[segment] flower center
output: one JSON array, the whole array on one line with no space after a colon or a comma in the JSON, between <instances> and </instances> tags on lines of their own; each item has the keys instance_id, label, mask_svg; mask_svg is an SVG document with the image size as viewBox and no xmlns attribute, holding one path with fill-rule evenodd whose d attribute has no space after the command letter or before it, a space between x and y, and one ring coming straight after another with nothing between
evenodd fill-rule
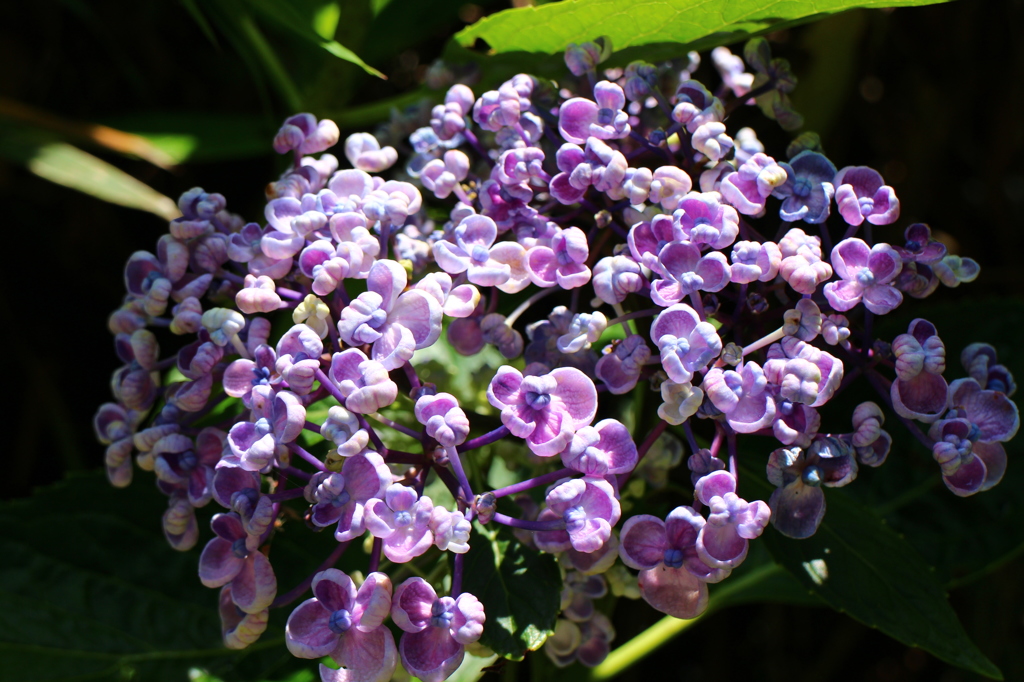
<instances>
[{"instance_id":1,"label":"flower center","mask_svg":"<svg viewBox=\"0 0 1024 682\"><path fill-rule=\"evenodd\" d=\"M804 484L813 487L819 487L822 481L821 470L816 466L811 465L807 467L802 473L801 478Z\"/></svg>"},{"instance_id":2,"label":"flower center","mask_svg":"<svg viewBox=\"0 0 1024 682\"><path fill-rule=\"evenodd\" d=\"M609 108L600 108L597 114L597 121L599 125L609 125L615 120L615 111Z\"/></svg>"},{"instance_id":3,"label":"flower center","mask_svg":"<svg viewBox=\"0 0 1024 682\"><path fill-rule=\"evenodd\" d=\"M396 527L407 527L412 524L413 520L412 516L407 510L397 511L394 517Z\"/></svg>"},{"instance_id":4,"label":"flower center","mask_svg":"<svg viewBox=\"0 0 1024 682\"><path fill-rule=\"evenodd\" d=\"M349 611L345 609L340 609L331 613L328 623L329 629L336 634L343 634L349 630L353 624L353 620Z\"/></svg>"},{"instance_id":5,"label":"flower center","mask_svg":"<svg viewBox=\"0 0 1024 682\"><path fill-rule=\"evenodd\" d=\"M674 548L669 548L664 551L663 562L667 567L674 568L680 568L683 563L683 554L682 550Z\"/></svg>"},{"instance_id":6,"label":"flower center","mask_svg":"<svg viewBox=\"0 0 1024 682\"><path fill-rule=\"evenodd\" d=\"M475 245L472 250L471 259L478 263L486 263L489 259L489 251L484 245Z\"/></svg>"},{"instance_id":7,"label":"flower center","mask_svg":"<svg viewBox=\"0 0 1024 682\"><path fill-rule=\"evenodd\" d=\"M532 391L527 391L525 395L525 399L529 407L538 410L546 408L549 404L551 400L551 396L546 393L540 393Z\"/></svg>"},{"instance_id":8,"label":"flower center","mask_svg":"<svg viewBox=\"0 0 1024 682\"><path fill-rule=\"evenodd\" d=\"M249 553L249 551L246 545L246 538L239 538L232 543L232 553L237 557L243 559L247 557Z\"/></svg>"},{"instance_id":9,"label":"flower center","mask_svg":"<svg viewBox=\"0 0 1024 682\"><path fill-rule=\"evenodd\" d=\"M563 516L566 526L566 530L570 533L574 533L580 531L584 527L586 520L586 512L581 506L577 505L567 509Z\"/></svg>"},{"instance_id":10,"label":"flower center","mask_svg":"<svg viewBox=\"0 0 1024 682\"><path fill-rule=\"evenodd\" d=\"M812 185L809 179L803 178L797 178L794 182L793 193L795 196L803 198L808 196L811 192Z\"/></svg>"},{"instance_id":11,"label":"flower center","mask_svg":"<svg viewBox=\"0 0 1024 682\"><path fill-rule=\"evenodd\" d=\"M431 615L430 622L431 626L448 629L450 626L454 615L453 611L454 601L449 597L444 597L436 600L431 607Z\"/></svg>"},{"instance_id":12,"label":"flower center","mask_svg":"<svg viewBox=\"0 0 1024 682\"><path fill-rule=\"evenodd\" d=\"M270 377L270 369L266 367L255 367L253 370L253 378L251 382L252 386L264 385L268 385Z\"/></svg>"}]
</instances>

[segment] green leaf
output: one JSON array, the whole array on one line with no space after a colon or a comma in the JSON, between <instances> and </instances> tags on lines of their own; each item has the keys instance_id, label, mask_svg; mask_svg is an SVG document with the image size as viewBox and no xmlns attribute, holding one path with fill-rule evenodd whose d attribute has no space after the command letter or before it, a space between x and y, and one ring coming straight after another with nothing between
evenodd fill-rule
<instances>
[{"instance_id":1,"label":"green leaf","mask_svg":"<svg viewBox=\"0 0 1024 682\"><path fill-rule=\"evenodd\" d=\"M381 72L365 63L360 57L340 43L331 39L326 39L316 32L312 24L305 21L301 13L289 2L280 0L246 0L251 7L265 18L273 22L275 26L285 28L302 38L321 47L332 55L361 67L364 71L379 78L387 79Z\"/></svg>"},{"instance_id":2,"label":"green leaf","mask_svg":"<svg viewBox=\"0 0 1024 682\"><path fill-rule=\"evenodd\" d=\"M486 41L493 53L523 52L552 54L562 52L571 42L580 43L602 36L609 36L616 51L644 47L644 51L631 50L628 57L653 60L682 55L689 50L701 50L742 40L751 36L792 26L856 7L885 7L927 5L945 0L789 0L785 2L774 0L567 0L558 3L506 10L487 17L457 33L454 39L463 46L471 46L478 38Z\"/></svg>"},{"instance_id":3,"label":"green leaf","mask_svg":"<svg viewBox=\"0 0 1024 682\"><path fill-rule=\"evenodd\" d=\"M187 112L173 113L153 111L148 113L114 117L101 121L110 126L143 137L170 157L173 163L215 161L251 158L269 155L272 151L271 142L277 129L269 127L266 117L245 114L241 115L215 114L200 112Z\"/></svg>"},{"instance_id":4,"label":"green leaf","mask_svg":"<svg viewBox=\"0 0 1024 682\"><path fill-rule=\"evenodd\" d=\"M24 164L33 174L55 183L90 195L104 201L152 213L167 221L181 215L174 201L121 170L101 159L71 145L42 135L20 134L19 129L11 127L8 133L0 135L0 156Z\"/></svg>"},{"instance_id":5,"label":"green leaf","mask_svg":"<svg viewBox=\"0 0 1024 682\"><path fill-rule=\"evenodd\" d=\"M561 577L554 557L526 547L516 539L510 528L503 526L495 528L473 524L476 531L471 539L469 551L465 554L463 589L480 599L485 609L486 621L480 642L501 656L521 661L526 652L538 649L552 633L560 603Z\"/></svg>"},{"instance_id":6,"label":"green leaf","mask_svg":"<svg viewBox=\"0 0 1024 682\"><path fill-rule=\"evenodd\" d=\"M978 649L965 632L932 570L910 544L873 513L839 490L827 490L827 514L816 535L804 540L793 540L769 529L763 537L775 559L784 566L808 589L834 608L911 646L919 647L952 664L995 679L1003 679L999 669ZM751 479L757 475L751 472L744 478ZM758 486L769 487L758 479Z\"/></svg>"},{"instance_id":7,"label":"green leaf","mask_svg":"<svg viewBox=\"0 0 1024 682\"><path fill-rule=\"evenodd\" d=\"M279 629L241 653L222 648L216 605L217 591L201 587L196 574L199 548L186 553L173 552L167 545L160 530L160 518L166 503L145 477L127 489L114 489L100 473L70 479L37 492L34 497L0 505L0 521L4 528L0 546L0 682L68 682L83 680L121 680L129 677L158 682L182 682L192 666L229 674L240 660L245 659L256 680L277 665L285 651Z\"/></svg>"}]
</instances>

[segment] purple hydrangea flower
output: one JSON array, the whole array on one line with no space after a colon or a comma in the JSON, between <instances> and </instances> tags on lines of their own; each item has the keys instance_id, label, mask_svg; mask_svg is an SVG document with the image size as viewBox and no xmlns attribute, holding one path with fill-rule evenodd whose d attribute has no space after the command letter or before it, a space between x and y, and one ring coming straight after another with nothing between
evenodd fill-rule
<instances>
[{"instance_id":1,"label":"purple hydrangea flower","mask_svg":"<svg viewBox=\"0 0 1024 682\"><path fill-rule=\"evenodd\" d=\"M780 216L784 221L791 222L802 220L808 223L815 224L824 222L830 214L830 204L835 191L833 182L836 175L836 168L823 154L810 151L804 151L797 155L788 163L779 164L788 176L786 182L775 189L775 195L785 198L780 208Z\"/></svg>"},{"instance_id":2,"label":"purple hydrangea flower","mask_svg":"<svg viewBox=\"0 0 1024 682\"><path fill-rule=\"evenodd\" d=\"M353 412L368 414L375 412L393 403L397 397L397 386L390 378L387 371L381 363L367 358L358 348L351 348L333 355L329 375L346 399L345 407Z\"/></svg>"},{"instance_id":3,"label":"purple hydrangea flower","mask_svg":"<svg viewBox=\"0 0 1024 682\"><path fill-rule=\"evenodd\" d=\"M256 642L265 630L269 621L269 609L264 609L253 614L249 614L239 610L232 600L231 584L227 584L220 590L218 601L218 611L221 622L222 640L226 648L238 650L243 649Z\"/></svg>"},{"instance_id":4,"label":"purple hydrangea flower","mask_svg":"<svg viewBox=\"0 0 1024 682\"><path fill-rule=\"evenodd\" d=\"M752 433L770 425L775 417L775 404L767 390L768 381L762 368L755 362L746 362L736 370L726 370L716 367L711 368L705 376L701 386L714 406L724 414L730 426L739 433Z\"/></svg>"},{"instance_id":5,"label":"purple hydrangea flower","mask_svg":"<svg viewBox=\"0 0 1024 682\"><path fill-rule=\"evenodd\" d=\"M649 197L652 202L660 204L667 211L674 211L678 208L679 204L692 188L692 181L687 173L675 166L663 166L655 169L650 180Z\"/></svg>"},{"instance_id":6,"label":"purple hydrangea flower","mask_svg":"<svg viewBox=\"0 0 1024 682\"><path fill-rule=\"evenodd\" d=\"M749 541L759 536L768 524L771 512L767 504L759 500L749 503L736 495L736 479L729 471L710 472L696 483L695 492L697 498L711 509L707 522L700 530L696 543L697 553L705 564L714 568L735 568L745 559L748 549Z\"/></svg>"},{"instance_id":7,"label":"purple hydrangea flower","mask_svg":"<svg viewBox=\"0 0 1024 682\"><path fill-rule=\"evenodd\" d=\"M392 475L380 455L372 451L366 451L361 454L346 458L339 472L316 472L305 487L305 498L313 505L309 519L316 526L322 528L337 524L335 536L339 543L359 538L365 531L365 508L371 500L381 497L392 481Z\"/></svg>"},{"instance_id":8,"label":"purple hydrangea flower","mask_svg":"<svg viewBox=\"0 0 1024 682\"><path fill-rule=\"evenodd\" d=\"M426 434L445 447L454 447L465 442L470 430L470 426L467 416L460 406L458 401L453 395L446 393L439 393L434 395L423 395L416 400L414 411L416 419L425 426Z\"/></svg>"},{"instance_id":9,"label":"purple hydrangea flower","mask_svg":"<svg viewBox=\"0 0 1024 682\"><path fill-rule=\"evenodd\" d=\"M464 84L456 84L450 88L446 94L444 104L436 106L432 109L430 123L432 129L439 139L444 141L451 140L466 128L465 116L472 110L475 97L471 89Z\"/></svg>"},{"instance_id":10,"label":"purple hydrangea flower","mask_svg":"<svg viewBox=\"0 0 1024 682\"><path fill-rule=\"evenodd\" d=\"M481 286L503 286L513 279L512 287L519 286L519 277L513 278L514 266L524 261L526 251L520 244L510 241L495 242L498 232L495 222L487 216L474 214L465 217L453 231L454 242L445 239L435 242L433 246L434 257L440 267L448 273L455 275L465 272L468 281Z\"/></svg>"},{"instance_id":11,"label":"purple hydrangea flower","mask_svg":"<svg viewBox=\"0 0 1024 682\"><path fill-rule=\"evenodd\" d=\"M700 126L710 122L720 122L724 117L724 107L721 101L710 93L700 82L693 80L685 80L678 86L675 97L677 103L672 112L672 118L678 123L685 126L690 133L694 133Z\"/></svg>"},{"instance_id":12,"label":"purple hydrangea flower","mask_svg":"<svg viewBox=\"0 0 1024 682\"><path fill-rule=\"evenodd\" d=\"M354 168L371 173L379 173L391 167L397 161L398 155L394 147L388 146L382 148L376 137L368 133L356 133L351 135L346 139L344 147L346 157Z\"/></svg>"},{"instance_id":13,"label":"purple hydrangea flower","mask_svg":"<svg viewBox=\"0 0 1024 682\"><path fill-rule=\"evenodd\" d=\"M777 486L767 504L772 509L771 523L781 533L789 537L800 539L812 536L822 521L825 511L825 498L820 486L841 487L856 478L858 468L851 446L836 438L818 436L808 448L779 449L772 452L767 465L767 476L770 483Z\"/></svg>"},{"instance_id":14,"label":"purple hydrangea flower","mask_svg":"<svg viewBox=\"0 0 1024 682\"><path fill-rule=\"evenodd\" d=\"M228 444L238 466L251 471L258 471L272 463L285 449L285 444L295 440L303 428L306 411L299 397L288 391L280 391L261 402L254 397L252 415L255 421L244 421L236 423L228 433ZM266 389L269 393L273 393L269 387L256 387Z\"/></svg>"},{"instance_id":15,"label":"purple hydrangea flower","mask_svg":"<svg viewBox=\"0 0 1024 682\"><path fill-rule=\"evenodd\" d=\"M724 199L744 215L759 215L765 208L766 201L775 189L785 183L788 177L786 171L772 158L762 153L756 153L738 167L737 171L724 176L719 189Z\"/></svg>"},{"instance_id":16,"label":"purple hydrangea flower","mask_svg":"<svg viewBox=\"0 0 1024 682\"><path fill-rule=\"evenodd\" d=\"M802 229L792 228L778 244L782 255L779 273L797 292L804 294L813 294L818 285L832 277L833 271L831 265L821 259L821 241L819 237L807 235Z\"/></svg>"},{"instance_id":17,"label":"purple hydrangea flower","mask_svg":"<svg viewBox=\"0 0 1024 682\"><path fill-rule=\"evenodd\" d=\"M404 563L426 552L433 543L434 538L429 526L433 505L429 497L419 496L413 488L394 483L387 488L384 499L371 499L365 505L365 525L372 535L383 540L383 553L393 562Z\"/></svg>"},{"instance_id":18,"label":"purple hydrangea flower","mask_svg":"<svg viewBox=\"0 0 1024 682\"><path fill-rule=\"evenodd\" d=\"M684 234L686 239L699 246L715 249L722 249L732 244L739 233L737 209L721 202L721 195L715 192L691 192L684 197L673 214L673 221Z\"/></svg>"},{"instance_id":19,"label":"purple hydrangea flower","mask_svg":"<svg viewBox=\"0 0 1024 682\"><path fill-rule=\"evenodd\" d=\"M622 185L628 164L623 154L613 149L598 138L590 137L586 142L585 150L574 144L566 143L556 152L556 164L560 172L551 179L550 192L560 203L567 205L577 203L582 199L587 189L592 186L598 191L607 192Z\"/></svg>"},{"instance_id":20,"label":"purple hydrangea flower","mask_svg":"<svg viewBox=\"0 0 1024 682\"><path fill-rule=\"evenodd\" d=\"M876 170L863 166L849 166L839 171L834 180L836 202L840 214L848 224L858 226L866 219L873 225L885 225L896 221L899 216L899 202L892 187L885 185L882 177Z\"/></svg>"},{"instance_id":21,"label":"purple hydrangea flower","mask_svg":"<svg viewBox=\"0 0 1024 682\"><path fill-rule=\"evenodd\" d=\"M501 366L488 386L487 394L490 404L500 410L502 423L517 437L524 438L533 453L543 457L555 456L568 445L577 430L590 424L597 412L597 392L592 380L581 371L571 367L558 368L543 376L524 376L512 366Z\"/></svg>"},{"instance_id":22,"label":"purple hydrangea flower","mask_svg":"<svg viewBox=\"0 0 1024 682\"><path fill-rule=\"evenodd\" d=\"M636 261L628 256L609 256L598 261L594 268L594 275L592 281L594 285L594 292L600 300L611 305L625 301L626 297L643 289L644 280Z\"/></svg>"},{"instance_id":23,"label":"purple hydrangea flower","mask_svg":"<svg viewBox=\"0 0 1024 682\"><path fill-rule=\"evenodd\" d=\"M731 570L710 568L698 555L696 547L697 539L705 524L704 518L689 506L680 506L670 512L665 521L650 515L638 515L627 520L622 528L619 550L620 557L627 566L640 570L639 583L643 598L655 609L678 618L694 618L706 609L708 598L707 582L719 582L730 574Z\"/></svg>"},{"instance_id":24,"label":"purple hydrangea flower","mask_svg":"<svg viewBox=\"0 0 1024 682\"><path fill-rule=\"evenodd\" d=\"M571 98L563 103L559 110L559 131L567 142L580 145L586 144L591 137L603 140L624 138L630 134L629 115L623 110L626 102L625 95L621 87L608 81L599 81L594 88L594 95L596 102L580 97Z\"/></svg>"},{"instance_id":25,"label":"purple hydrangea flower","mask_svg":"<svg viewBox=\"0 0 1024 682\"><path fill-rule=\"evenodd\" d=\"M731 283L748 283L756 281L768 282L774 279L778 273L782 263L782 255L778 245L773 242L760 243L751 241L741 241L735 243L731 254L732 263L729 270Z\"/></svg>"},{"instance_id":26,"label":"purple hydrangea flower","mask_svg":"<svg viewBox=\"0 0 1024 682\"><path fill-rule=\"evenodd\" d=\"M426 682L440 682L448 678L459 666L464 658L465 646L477 641L482 634L485 617L483 606L476 597L464 592L456 598L438 596L429 583L416 576L405 581L395 590L391 614L395 624L405 632L399 645L402 662L407 671Z\"/></svg>"},{"instance_id":27,"label":"purple hydrangea flower","mask_svg":"<svg viewBox=\"0 0 1024 682\"><path fill-rule=\"evenodd\" d=\"M269 607L276 595L277 581L269 561L265 555L257 550L261 537L247 534L238 513L215 514L210 524L217 536L211 539L202 552L199 562L199 578L206 587L214 588L230 584L232 601L244 613L257 613Z\"/></svg>"},{"instance_id":28,"label":"purple hydrangea flower","mask_svg":"<svg viewBox=\"0 0 1024 682\"><path fill-rule=\"evenodd\" d=\"M398 653L392 634L383 624L390 611L392 600L392 586L387 574L371 572L357 590L352 580L340 570L331 568L316 574L312 582L313 597L300 604L289 616L285 632L285 641L290 653L299 658L320 658L328 655L344 668L336 670L320 665L321 677L324 682L375 682L389 679L397 667Z\"/></svg>"},{"instance_id":29,"label":"purple hydrangea flower","mask_svg":"<svg viewBox=\"0 0 1024 682\"><path fill-rule=\"evenodd\" d=\"M902 417L932 423L941 417L948 404L949 387L942 375L945 369L945 346L937 334L935 326L926 320L919 318L912 321L906 334L899 335L893 342L892 350L896 360L896 379L891 386L890 393L894 410Z\"/></svg>"},{"instance_id":30,"label":"purple hydrangea flower","mask_svg":"<svg viewBox=\"0 0 1024 682\"><path fill-rule=\"evenodd\" d=\"M589 253L589 248L586 235L579 228L571 227L556 233L550 247L536 244L527 251L525 262L530 279L536 286L551 287L557 285L564 289L570 289L582 286L590 281L591 272L586 263Z\"/></svg>"},{"instance_id":31,"label":"purple hydrangea flower","mask_svg":"<svg viewBox=\"0 0 1024 682\"><path fill-rule=\"evenodd\" d=\"M336 124L328 119L317 121L316 117L308 113L301 113L287 118L275 137L273 145L276 152L282 155L294 149L298 154L314 154L325 150L335 145L339 140L340 132Z\"/></svg>"},{"instance_id":32,"label":"purple hydrangea flower","mask_svg":"<svg viewBox=\"0 0 1024 682\"><path fill-rule=\"evenodd\" d=\"M447 198L467 176L470 165L469 159L466 154L458 150L449 150L444 155L443 159L435 159L427 163L421 171L420 179L425 188L433 193L439 199Z\"/></svg>"},{"instance_id":33,"label":"purple hydrangea flower","mask_svg":"<svg viewBox=\"0 0 1024 682\"><path fill-rule=\"evenodd\" d=\"M601 357L596 364L594 371L595 376L606 384L609 392L615 395L621 395L633 389L636 385L645 364L651 358L651 351L642 337L638 335L630 335L620 341L614 341L610 351Z\"/></svg>"},{"instance_id":34,"label":"purple hydrangea flower","mask_svg":"<svg viewBox=\"0 0 1024 682\"><path fill-rule=\"evenodd\" d=\"M662 365L671 380L681 384L691 381L695 373L708 366L722 351L722 343L713 325L702 321L691 307L685 304L676 304L663 311L657 318L651 328L651 338L659 348Z\"/></svg>"},{"instance_id":35,"label":"purple hydrangea flower","mask_svg":"<svg viewBox=\"0 0 1024 682\"><path fill-rule=\"evenodd\" d=\"M663 276L651 282L651 298L656 304L667 307L677 304L690 294L696 291L716 292L724 288L730 282L730 267L724 255L716 250L702 256L699 248L696 244L686 241L667 243L659 252L657 262L652 264L652 270Z\"/></svg>"},{"instance_id":36,"label":"purple hydrangea flower","mask_svg":"<svg viewBox=\"0 0 1024 682\"><path fill-rule=\"evenodd\" d=\"M620 518L621 510L614 488L605 479L588 477L573 479L557 484L548 492L545 501L547 506L538 517L539 522L562 520L565 524L565 530L538 531L535 537L538 548L549 553L564 551L570 547L582 552L596 552L610 539L612 528Z\"/></svg>"},{"instance_id":37,"label":"purple hydrangea flower","mask_svg":"<svg viewBox=\"0 0 1024 682\"><path fill-rule=\"evenodd\" d=\"M605 419L592 426L586 426L577 431L567 449L560 454L564 465L590 477L603 477L609 474L618 474L631 472L638 460L637 448L628 430L619 421L612 419Z\"/></svg>"},{"instance_id":38,"label":"purple hydrangea flower","mask_svg":"<svg viewBox=\"0 0 1024 682\"><path fill-rule=\"evenodd\" d=\"M940 465L943 481L949 490L958 496L965 497L989 489L1000 482L1005 472L1006 464L1006 451L999 442L981 442L979 429L968 420L961 417L937 421L929 430L929 435L935 442L932 449L934 458Z\"/></svg>"},{"instance_id":39,"label":"purple hydrangea flower","mask_svg":"<svg viewBox=\"0 0 1024 682\"><path fill-rule=\"evenodd\" d=\"M604 661L610 652L610 642L615 638L615 631L609 619L602 613L595 611L590 618L580 622L576 622L560 617L556 623L554 634L546 640L544 647L545 654L559 667L565 667L576 661L587 667L594 668Z\"/></svg>"},{"instance_id":40,"label":"purple hydrangea flower","mask_svg":"<svg viewBox=\"0 0 1024 682\"><path fill-rule=\"evenodd\" d=\"M897 252L887 244L879 244L869 247L862 239L850 238L842 241L834 247L831 257L832 264L841 281L827 283L823 289L824 295L834 309L841 312L849 310L863 300L865 307L875 314L888 314L902 302L902 293L891 284L902 268L902 260Z\"/></svg>"},{"instance_id":41,"label":"purple hydrangea flower","mask_svg":"<svg viewBox=\"0 0 1024 682\"><path fill-rule=\"evenodd\" d=\"M367 291L361 294L342 310L338 327L341 338L348 344L354 346L372 343L371 357L389 371L405 364L416 350L432 345L440 335L443 310L435 299L421 290L413 289L405 291L407 276L404 268L393 260L377 260L371 268L367 280Z\"/></svg>"},{"instance_id":42,"label":"purple hydrangea flower","mask_svg":"<svg viewBox=\"0 0 1024 682\"><path fill-rule=\"evenodd\" d=\"M770 384L779 387L779 393L783 399L813 407L819 407L829 401L843 380L844 370L842 363L835 357L794 336L788 336L769 348L764 368L764 372Z\"/></svg>"},{"instance_id":43,"label":"purple hydrangea flower","mask_svg":"<svg viewBox=\"0 0 1024 682\"><path fill-rule=\"evenodd\" d=\"M1006 366L997 363L996 349L988 343L972 343L965 347L961 353L961 362L971 378L975 379L984 389L1002 392L1011 398L1016 391L1016 386L1012 375Z\"/></svg>"}]
</instances>

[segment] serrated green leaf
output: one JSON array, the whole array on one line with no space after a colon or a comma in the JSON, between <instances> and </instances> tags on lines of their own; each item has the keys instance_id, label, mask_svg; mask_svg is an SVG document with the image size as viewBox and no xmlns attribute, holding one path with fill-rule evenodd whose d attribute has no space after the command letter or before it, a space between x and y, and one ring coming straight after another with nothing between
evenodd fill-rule
<instances>
[{"instance_id":1,"label":"serrated green leaf","mask_svg":"<svg viewBox=\"0 0 1024 682\"><path fill-rule=\"evenodd\" d=\"M646 59L653 60L739 41L756 34L777 30L856 7L876 8L933 4L947 0L747 0L566 0L558 3L505 10L483 19L457 33L454 39L463 46L472 46L477 39L485 40L495 54L518 52L554 54L563 51L571 42L580 43L602 36L610 37L615 50L648 47ZM659 44L658 56L653 56L649 48Z\"/></svg>"},{"instance_id":2,"label":"serrated green leaf","mask_svg":"<svg viewBox=\"0 0 1024 682\"><path fill-rule=\"evenodd\" d=\"M560 603L561 577L554 557L526 547L516 539L510 528L503 526L496 529L475 524L469 550L465 555L463 589L479 598L485 608L486 620L480 643L502 656L520 661L526 652L538 649L553 631Z\"/></svg>"},{"instance_id":3,"label":"serrated green leaf","mask_svg":"<svg viewBox=\"0 0 1024 682\"><path fill-rule=\"evenodd\" d=\"M978 649L965 632L932 570L910 544L873 513L839 490L828 490L827 495L827 514L815 535L805 540L792 540L770 529L762 536L774 558L787 569L807 588L832 607L911 646L919 647L952 664L994 679L1003 679L999 669ZM757 474L751 473L743 478L752 479ZM761 479L757 486L768 487Z\"/></svg>"}]
</instances>

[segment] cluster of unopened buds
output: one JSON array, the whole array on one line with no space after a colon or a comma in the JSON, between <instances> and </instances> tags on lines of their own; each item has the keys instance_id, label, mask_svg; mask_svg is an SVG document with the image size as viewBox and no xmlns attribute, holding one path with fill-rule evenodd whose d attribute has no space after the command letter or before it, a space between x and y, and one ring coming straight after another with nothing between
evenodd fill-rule
<instances>
[{"instance_id":1,"label":"cluster of unopened buds","mask_svg":"<svg viewBox=\"0 0 1024 682\"><path fill-rule=\"evenodd\" d=\"M1019 427L1012 378L989 345L974 343L959 356L968 376L947 382L945 347L934 324L918 318L894 341L874 339L872 318L978 275L976 262L950 254L922 223L905 227L903 244L874 243L871 229L897 222L900 202L878 172L866 167L835 168L812 133L795 137L782 162L766 154L753 129L728 130L730 112L754 104L789 131L802 123L787 98L795 83L787 64L755 38L741 58L720 47L711 54L722 80L715 94L690 76L700 59L692 52L686 67L640 63L600 72L601 44L571 45L565 58L573 76L557 86L522 74L477 97L467 85L455 84L409 141L414 155L386 181L400 154L364 132L344 141L347 170L326 150L340 141L337 125L305 113L287 119L272 145L295 161L267 190L265 221L247 223L227 211L224 197L193 188L179 199L181 214L151 252L135 252L125 268L126 301L109 319L122 366L112 377L113 398L94 419L112 484L127 486L135 464L152 472L169 501L162 525L172 547L187 551L200 537L194 509L215 501L221 508L199 561L199 579L219 591L224 643L240 649L260 638L270 610L313 592L288 618L285 641L296 657L332 657L342 669L320 666L323 680L388 680L398 664L427 682L448 678L487 627L484 603L462 588L464 556L477 537L473 522L511 526L520 542L559 557L565 582L561 616L545 649L555 663L597 665L607 654L614 631L592 602L611 589L678 618L694 618L707 606L708 584L726 579L769 523L791 538L812 536L825 514L824 488L848 485L862 466L879 467L890 450L885 415L896 416L932 451L950 491L967 496L998 484L1006 465L1005 443ZM485 394L502 425L483 434L473 427L473 407L418 377L416 353L443 340L458 353L472 356L491 344L511 363L494 369ZM281 595L267 553L289 506L315 528L332 530L338 546L308 580ZM631 474L656 487L682 458L673 431L687 442L694 495L662 518L643 513L622 519ZM473 490L464 462L499 439L521 446L538 475L498 490ZM748 502L737 495L737 434L761 435L768 480L777 487L769 500ZM881 396L855 408L850 431L823 434L821 409L858 374L867 378ZM607 406L638 387L660 391L660 405L640 444ZM455 554L449 581L412 577L395 586L381 567L410 562L433 547ZM365 579L335 569L343 551L370 536ZM553 293L563 304L521 329L518 318ZM410 436L422 449L411 453L385 447L381 428ZM456 508L435 505L423 490L435 476L450 490ZM417 423L399 424L383 415L402 395ZM497 512L498 499L513 496L524 518ZM532 288L508 316L497 312L503 299ZM303 448L303 431L323 440L320 455ZM778 225L774 240L762 236L754 221ZM427 218L427 203L450 218L437 225ZM175 344L176 353L161 357L157 339ZM387 617L403 632L397 647Z\"/></svg>"}]
</instances>

